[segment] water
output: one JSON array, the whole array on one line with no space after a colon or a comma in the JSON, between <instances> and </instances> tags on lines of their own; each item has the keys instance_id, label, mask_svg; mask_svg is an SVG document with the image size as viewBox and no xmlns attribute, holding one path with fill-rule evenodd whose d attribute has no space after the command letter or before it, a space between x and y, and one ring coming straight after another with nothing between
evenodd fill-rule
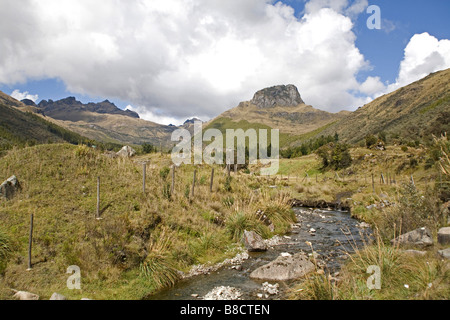
<instances>
[{"instance_id":1,"label":"water","mask_svg":"<svg viewBox=\"0 0 450 320\"><path fill-rule=\"evenodd\" d=\"M239 270L225 267L208 275L196 276L179 282L175 287L163 290L147 298L151 300L195 300L201 298L217 286L228 286L237 288L243 292L242 299L252 300L257 299L257 295L262 293L262 281L252 280L249 276L255 269L274 260L282 253L294 254L302 251L308 254L312 253L311 246L305 242L311 243L315 253L320 255L317 259L325 263L324 267L327 272L333 273L339 270L341 264L346 257L346 252L353 253L355 247L360 247L364 244L360 233L367 234L371 231L358 228L358 221L352 219L348 212L320 210L314 210L302 208L294 208L298 221L291 233L284 237L283 244L275 246L263 253L250 253L250 258L244 262ZM283 293L291 283L279 282L280 294L268 297L268 299L283 299ZM315 229L316 233L311 233L311 229ZM195 298L191 295L199 295Z\"/></svg>"}]
</instances>

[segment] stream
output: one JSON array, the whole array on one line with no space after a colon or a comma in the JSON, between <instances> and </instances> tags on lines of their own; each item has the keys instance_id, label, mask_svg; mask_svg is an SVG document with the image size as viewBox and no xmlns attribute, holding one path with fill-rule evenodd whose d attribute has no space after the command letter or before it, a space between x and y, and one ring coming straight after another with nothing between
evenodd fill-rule
<instances>
[{"instance_id":1,"label":"stream","mask_svg":"<svg viewBox=\"0 0 450 320\"><path fill-rule=\"evenodd\" d=\"M171 288L163 290L146 298L150 300L194 300L201 299L214 288L223 286L237 288L242 294L239 299L248 300L283 300L287 288L292 283L278 282L278 294L269 295L262 290L264 281L252 280L249 276L255 269L276 259L279 255L288 253L292 255L301 251L311 255L312 253L311 246L305 242L311 242L317 261L322 261L325 272L332 274L338 272L343 261L347 257L346 253L353 253L355 247L361 248L364 244L364 239L371 233L370 229L362 228L357 220L353 219L348 212L317 209L299 208L294 208L298 222L294 224L291 232L282 238L281 244L270 247L268 251L260 253L249 253L250 257L238 266L226 266L210 274L195 276L181 281ZM271 282L271 285L276 285L276 282Z\"/></svg>"}]
</instances>

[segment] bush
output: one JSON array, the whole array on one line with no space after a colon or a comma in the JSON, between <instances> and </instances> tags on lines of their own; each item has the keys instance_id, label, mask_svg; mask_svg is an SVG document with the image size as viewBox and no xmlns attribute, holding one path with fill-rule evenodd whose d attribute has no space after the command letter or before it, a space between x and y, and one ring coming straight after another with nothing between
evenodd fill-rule
<instances>
[{"instance_id":1,"label":"bush","mask_svg":"<svg viewBox=\"0 0 450 320\"><path fill-rule=\"evenodd\" d=\"M373 135L367 135L365 139L367 149L368 148L370 148L377 143L377 138Z\"/></svg>"}]
</instances>

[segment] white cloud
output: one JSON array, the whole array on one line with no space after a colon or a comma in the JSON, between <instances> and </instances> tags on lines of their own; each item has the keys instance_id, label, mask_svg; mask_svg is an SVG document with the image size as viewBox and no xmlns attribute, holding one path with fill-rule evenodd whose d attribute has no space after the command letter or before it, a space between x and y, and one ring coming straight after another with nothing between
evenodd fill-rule
<instances>
[{"instance_id":1,"label":"white cloud","mask_svg":"<svg viewBox=\"0 0 450 320\"><path fill-rule=\"evenodd\" d=\"M62 79L71 92L128 101L141 116L166 122L178 119L182 120L195 115L204 120L214 117L244 100L250 100L254 92L268 86L292 83L298 86L304 100L317 108L334 111L357 106L362 100L349 92L357 92L361 85L355 77L359 72L368 68L368 63L355 45L356 37L352 30L354 17L362 12L368 0L311 0L306 4L304 17L297 18L292 8L280 2L274 3L269 0L158 0L133 2L122 0L113 1L67 0L1 0L0 23L0 83L10 84L49 77ZM374 84L370 80L361 90L372 93Z\"/></svg>"},{"instance_id":2,"label":"white cloud","mask_svg":"<svg viewBox=\"0 0 450 320\"><path fill-rule=\"evenodd\" d=\"M382 90L375 95L377 96L394 91L404 86L408 85L425 77L431 73L449 68L450 68L450 40L446 39L439 40L435 37L426 32L421 34L416 34L411 38L404 51L404 57L400 65L399 74L396 80L396 82L388 85Z\"/></svg>"},{"instance_id":3,"label":"white cloud","mask_svg":"<svg viewBox=\"0 0 450 320\"><path fill-rule=\"evenodd\" d=\"M18 90L14 90L11 94L10 96L19 101L26 99L33 100L31 101L36 102L39 98L39 97L36 93L36 95L29 94L29 92L25 91L26 92L21 92Z\"/></svg>"},{"instance_id":4,"label":"white cloud","mask_svg":"<svg viewBox=\"0 0 450 320\"><path fill-rule=\"evenodd\" d=\"M154 122L160 124L169 125L171 124L177 126L181 125L185 122L171 117L155 114L144 107L134 107L130 105L129 105L124 109L126 110L130 110L138 113L141 119Z\"/></svg>"}]
</instances>

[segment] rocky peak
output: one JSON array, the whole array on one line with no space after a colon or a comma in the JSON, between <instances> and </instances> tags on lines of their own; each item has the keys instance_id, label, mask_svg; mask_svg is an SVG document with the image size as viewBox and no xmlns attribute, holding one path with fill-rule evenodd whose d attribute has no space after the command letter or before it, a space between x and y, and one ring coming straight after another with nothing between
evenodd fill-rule
<instances>
[{"instance_id":1,"label":"rocky peak","mask_svg":"<svg viewBox=\"0 0 450 320\"><path fill-rule=\"evenodd\" d=\"M256 93L250 102L260 108L269 108L277 106L296 106L304 103L296 86L292 85L280 85L261 90Z\"/></svg>"}]
</instances>

